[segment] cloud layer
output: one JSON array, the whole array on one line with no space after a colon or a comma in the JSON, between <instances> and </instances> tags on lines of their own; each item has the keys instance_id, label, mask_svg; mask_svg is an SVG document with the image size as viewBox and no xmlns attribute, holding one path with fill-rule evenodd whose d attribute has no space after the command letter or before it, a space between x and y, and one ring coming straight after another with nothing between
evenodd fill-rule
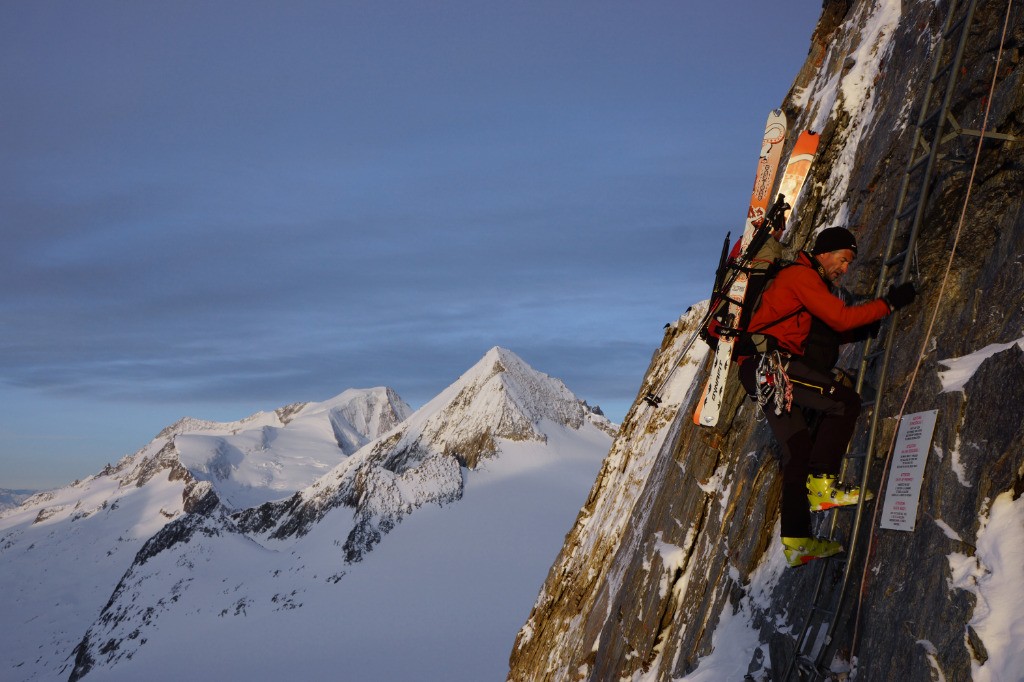
<instances>
[{"instance_id":1,"label":"cloud layer","mask_svg":"<svg viewBox=\"0 0 1024 682\"><path fill-rule=\"evenodd\" d=\"M93 402L161 404L246 404L322 398L350 387L392 384L413 404L429 399L495 344L504 345L619 417L633 397L663 325L706 294L723 235L742 218L764 114L779 103L806 50L815 10L795 1L774 16L753 2L720 9L685 3L445 3L12 3L0 8L0 99L5 102L0 137L0 214L5 238L0 261L0 372L7 396L23 391ZM777 58L777 72L761 78L755 67ZM32 446L5 444L0 423L0 450Z\"/></svg>"}]
</instances>

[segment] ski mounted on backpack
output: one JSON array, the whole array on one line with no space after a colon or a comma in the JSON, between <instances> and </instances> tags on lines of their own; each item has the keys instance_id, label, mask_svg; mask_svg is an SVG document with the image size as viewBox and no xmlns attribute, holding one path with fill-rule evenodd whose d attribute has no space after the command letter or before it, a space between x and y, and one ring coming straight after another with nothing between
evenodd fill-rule
<instances>
[{"instance_id":1,"label":"ski mounted on backpack","mask_svg":"<svg viewBox=\"0 0 1024 682\"><path fill-rule=\"evenodd\" d=\"M817 150L819 139L818 134L811 131L803 131L797 138L788 160L779 186L777 199L766 215L767 229L759 229L747 249L748 284L741 304L741 312L738 322L734 320L723 332L732 332L734 336L748 330L750 320L760 301L761 294L783 265L781 246L771 249L764 248L769 242L769 234L781 242L788 218L788 212L793 207L787 203L787 198L796 203L806 179ZM716 348L718 335L711 330L709 322L709 345ZM740 244L736 244L737 259Z\"/></svg>"},{"instance_id":2,"label":"ski mounted on backpack","mask_svg":"<svg viewBox=\"0 0 1024 682\"><path fill-rule=\"evenodd\" d=\"M785 228L785 211L791 208L781 193L766 214L764 228L758 230L756 237L738 257L728 258L731 233L727 233L724 243L708 310L702 318L696 330L687 342L670 370L656 390L647 392L642 400L653 407L659 407L662 401L660 394L698 337L713 348L717 343L718 336L740 331L726 326L720 319L717 333L708 333L709 325L717 320L716 313L721 307L715 303L723 304L729 301L726 296L738 276L744 273L749 274L752 269L749 265L772 231Z\"/></svg>"},{"instance_id":3,"label":"ski mounted on backpack","mask_svg":"<svg viewBox=\"0 0 1024 682\"><path fill-rule=\"evenodd\" d=\"M722 331L732 335L729 342L747 325L753 306L743 306L744 302L728 295L741 274L748 278L754 270L752 262L775 230L784 230L790 208L787 198L795 202L799 195L817 150L819 136L810 130L800 134L788 160L776 200L766 213L759 202L768 203L758 195L768 177L774 177L774 171L765 166L763 157L759 159L757 175L748 218L763 217L755 223L752 239L744 250L742 240L737 242L732 254L728 255L731 233L727 234L717 270L708 310L698 325L697 331L690 337L663 380L642 399L656 409L662 402L661 394L696 340L700 338L716 349ZM771 270L767 276L744 289L745 300L748 288L753 297L750 301L756 303L762 290L775 271ZM773 140L778 144L778 121L773 111L766 126L765 137L766 145ZM739 314L732 318L727 318L729 303L740 306ZM707 385L695 416L697 423L708 391Z\"/></svg>"},{"instance_id":4,"label":"ski mounted on backpack","mask_svg":"<svg viewBox=\"0 0 1024 682\"><path fill-rule=\"evenodd\" d=\"M748 208L748 230L751 219L756 220L758 224L762 223L769 202L787 131L786 117L780 108L769 113L766 122L750 202ZM645 395L644 400L653 407L659 407L661 400L660 394L698 336L699 330L707 324L711 310L710 305L708 313L702 320L696 333L689 339L682 352L658 387ZM719 269L716 273L716 283L715 290L727 291L734 287L739 276L732 278L730 282L722 282L720 287L717 283L720 279L726 279L724 263L720 261ZM745 233L742 241L744 246L751 238Z\"/></svg>"},{"instance_id":5,"label":"ski mounted on backpack","mask_svg":"<svg viewBox=\"0 0 1024 682\"><path fill-rule=\"evenodd\" d=\"M726 298L728 307L721 318L719 338L706 389L694 415L694 423L704 426L713 426L717 424L737 338L745 329L764 288L777 271L777 262L781 254L781 245L775 244L769 250L768 241L774 230L785 228L785 211L790 208L785 202L785 193L782 188L789 192L795 203L805 181L819 142L819 135L805 130L796 140L780 185L779 199L773 207L778 213L772 217L777 223L756 223L749 217L742 240L742 249L745 259ZM754 296L748 300L748 291ZM749 215L755 216L753 209Z\"/></svg>"},{"instance_id":6,"label":"ski mounted on backpack","mask_svg":"<svg viewBox=\"0 0 1024 682\"><path fill-rule=\"evenodd\" d=\"M709 318L699 329L701 337L712 349L716 349L719 339L724 336L736 337L746 329L753 306L747 305L747 301L756 301L767 282L774 274L774 264L769 264L767 268L755 264L757 257L774 232L785 230L786 212L792 207L781 192L766 214L764 221L757 229L754 236L744 250L727 261L726 268L729 273L729 280L721 285L716 281L709 309ZM730 287L741 274L748 276L748 283L743 299L737 300L730 297ZM765 278L757 283L756 291L751 289L750 278L757 273L766 273ZM730 303L740 307L739 317L732 316L729 307Z\"/></svg>"}]
</instances>

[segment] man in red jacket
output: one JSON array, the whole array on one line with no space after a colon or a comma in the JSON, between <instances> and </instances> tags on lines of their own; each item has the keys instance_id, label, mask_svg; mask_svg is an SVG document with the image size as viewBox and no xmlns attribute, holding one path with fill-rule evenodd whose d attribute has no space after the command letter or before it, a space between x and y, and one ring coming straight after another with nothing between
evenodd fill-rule
<instances>
[{"instance_id":1,"label":"man in red jacket","mask_svg":"<svg viewBox=\"0 0 1024 682\"><path fill-rule=\"evenodd\" d=\"M833 378L832 369L843 334L867 327L913 301L915 291L910 282L890 289L886 296L858 305L848 305L838 296L835 285L856 257L857 247L854 235L843 227L831 227L820 232L811 253L801 252L795 263L782 269L768 286L748 326L760 352L740 360L740 378L747 392L754 397L778 390L777 410L762 404L768 424L784 452L781 535L787 560L793 567L843 551L839 543L811 537L810 512L857 503L860 489L845 489L835 486L841 459L851 439L862 403L857 392ZM823 414L816 436L813 440L800 408L810 408ZM806 354L809 337L832 347L823 353ZM786 403L784 393L787 380L791 387L791 405ZM772 371L782 381L769 386Z\"/></svg>"}]
</instances>

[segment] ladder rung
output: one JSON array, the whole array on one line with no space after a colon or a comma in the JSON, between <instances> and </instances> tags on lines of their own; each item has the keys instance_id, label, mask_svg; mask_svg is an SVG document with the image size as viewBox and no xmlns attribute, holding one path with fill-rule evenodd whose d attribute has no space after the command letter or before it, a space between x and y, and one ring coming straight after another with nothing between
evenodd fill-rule
<instances>
[{"instance_id":1,"label":"ladder rung","mask_svg":"<svg viewBox=\"0 0 1024 682\"><path fill-rule=\"evenodd\" d=\"M932 82L933 84L949 73L951 69L953 63L952 60L943 67L932 77Z\"/></svg>"},{"instance_id":2,"label":"ladder rung","mask_svg":"<svg viewBox=\"0 0 1024 682\"><path fill-rule=\"evenodd\" d=\"M885 353L885 349L883 348L872 351L866 355L866 360L871 361Z\"/></svg>"},{"instance_id":3,"label":"ladder rung","mask_svg":"<svg viewBox=\"0 0 1024 682\"><path fill-rule=\"evenodd\" d=\"M940 119L943 113L941 106L940 108L927 115L921 122L918 127L923 129L928 127Z\"/></svg>"},{"instance_id":4,"label":"ladder rung","mask_svg":"<svg viewBox=\"0 0 1024 682\"><path fill-rule=\"evenodd\" d=\"M914 161L908 168L907 173L912 173L922 166L926 164L931 154L924 154Z\"/></svg>"},{"instance_id":5,"label":"ladder rung","mask_svg":"<svg viewBox=\"0 0 1024 682\"><path fill-rule=\"evenodd\" d=\"M888 267L901 262L906 258L908 251L904 250L887 260L884 264Z\"/></svg>"},{"instance_id":6,"label":"ladder rung","mask_svg":"<svg viewBox=\"0 0 1024 682\"><path fill-rule=\"evenodd\" d=\"M812 605L812 610L823 614L827 616L831 616L835 614L835 610L833 609L821 607L816 605Z\"/></svg>"},{"instance_id":7,"label":"ladder rung","mask_svg":"<svg viewBox=\"0 0 1024 682\"><path fill-rule=\"evenodd\" d=\"M871 399L865 400L861 402L861 406L864 407L871 407L875 405L876 401L877 400L873 398Z\"/></svg>"},{"instance_id":8,"label":"ladder rung","mask_svg":"<svg viewBox=\"0 0 1024 682\"><path fill-rule=\"evenodd\" d=\"M998 139L1000 140L1014 142L1023 139L1019 136L1016 136L1009 134L987 131L984 134L985 139ZM958 135L967 135L975 137L981 137L983 133L979 130L971 129L961 129L954 132Z\"/></svg>"},{"instance_id":9,"label":"ladder rung","mask_svg":"<svg viewBox=\"0 0 1024 682\"><path fill-rule=\"evenodd\" d=\"M866 458L867 454L866 452L856 452L852 453L848 453L845 458L852 459L861 459Z\"/></svg>"},{"instance_id":10,"label":"ladder rung","mask_svg":"<svg viewBox=\"0 0 1024 682\"><path fill-rule=\"evenodd\" d=\"M900 220L914 213L917 209L919 204L919 200L914 200L904 207L897 216L897 220Z\"/></svg>"},{"instance_id":11,"label":"ladder rung","mask_svg":"<svg viewBox=\"0 0 1024 682\"><path fill-rule=\"evenodd\" d=\"M967 14L966 13L952 24L943 35L943 40L947 40L951 36L963 25L967 18Z\"/></svg>"}]
</instances>

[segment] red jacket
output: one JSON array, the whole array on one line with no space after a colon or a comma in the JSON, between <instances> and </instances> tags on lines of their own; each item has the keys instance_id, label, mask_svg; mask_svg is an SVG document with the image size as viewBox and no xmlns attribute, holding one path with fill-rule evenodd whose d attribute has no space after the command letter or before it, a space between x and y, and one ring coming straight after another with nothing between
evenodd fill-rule
<instances>
[{"instance_id":1,"label":"red jacket","mask_svg":"<svg viewBox=\"0 0 1024 682\"><path fill-rule=\"evenodd\" d=\"M803 355L807 336L810 330L812 316L819 319L837 332L849 331L884 318L890 313L889 307L881 298L850 307L832 293L817 261L802 251L794 264L781 270L763 293L760 305L753 315L748 330L753 333L761 333L774 337L781 349L797 355Z\"/></svg>"}]
</instances>

